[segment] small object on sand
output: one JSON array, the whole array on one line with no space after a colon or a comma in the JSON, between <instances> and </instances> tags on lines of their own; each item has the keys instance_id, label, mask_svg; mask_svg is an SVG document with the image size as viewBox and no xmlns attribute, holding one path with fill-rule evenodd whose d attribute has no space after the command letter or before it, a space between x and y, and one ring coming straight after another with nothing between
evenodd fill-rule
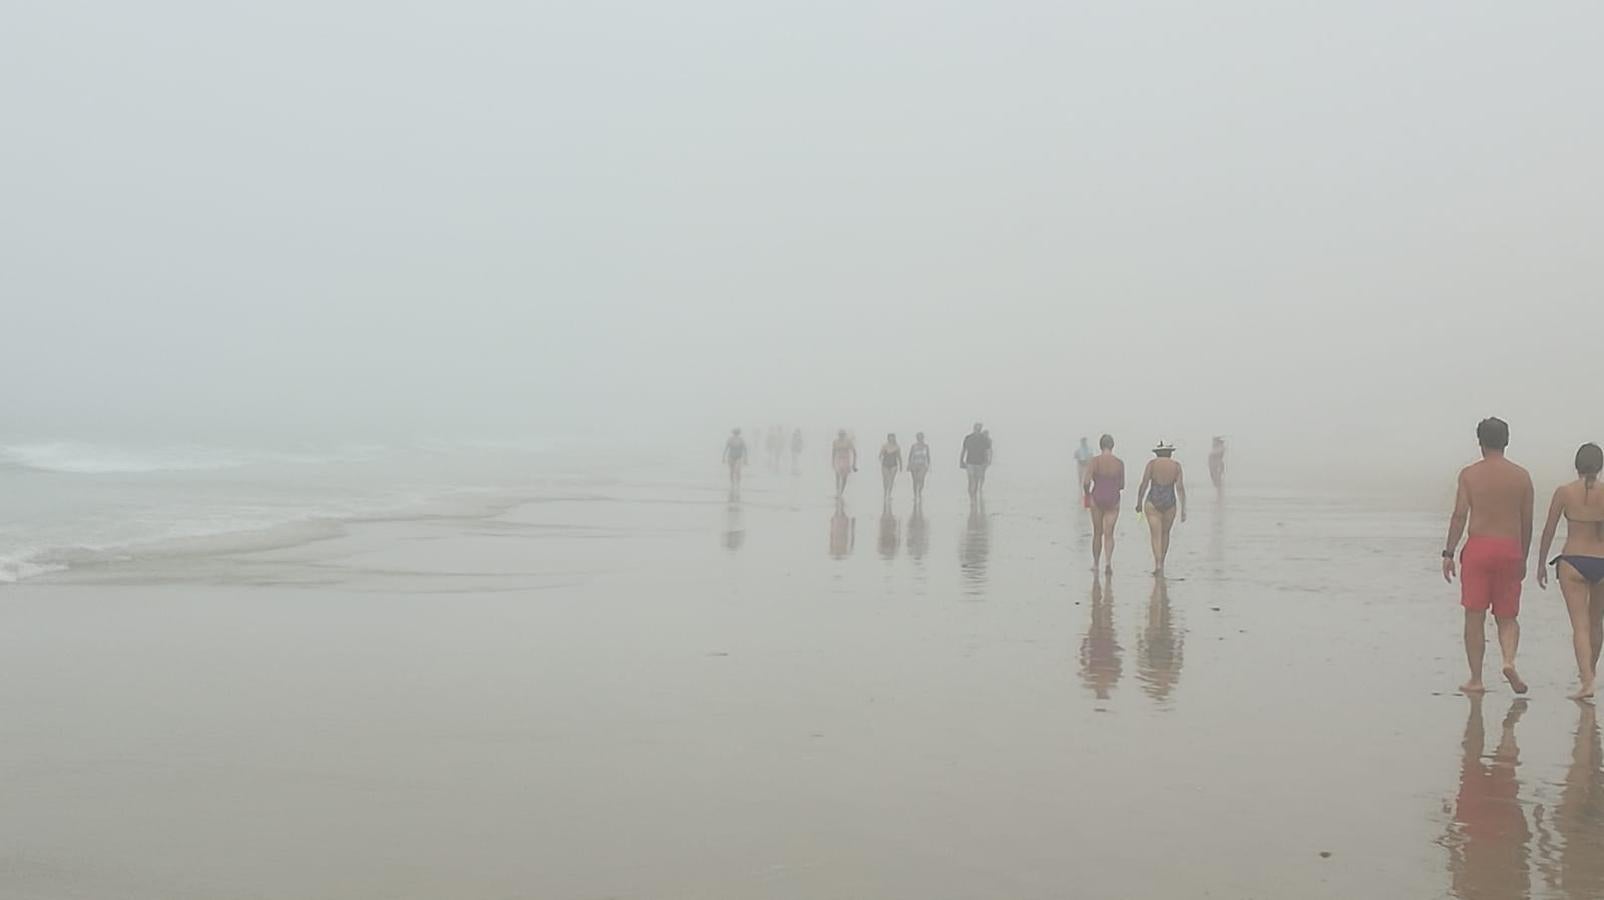
<instances>
[{"instance_id":1,"label":"small object on sand","mask_svg":"<svg viewBox=\"0 0 1604 900\"><path fill-rule=\"evenodd\" d=\"M1209 608L1213 611L1218 612L1222 609L1221 608L1217 606L1214 606Z\"/></svg>"},{"instance_id":2,"label":"small object on sand","mask_svg":"<svg viewBox=\"0 0 1604 900\"><path fill-rule=\"evenodd\" d=\"M1330 851L1320 851L1319 855L1322 858L1331 858L1332 854Z\"/></svg>"}]
</instances>

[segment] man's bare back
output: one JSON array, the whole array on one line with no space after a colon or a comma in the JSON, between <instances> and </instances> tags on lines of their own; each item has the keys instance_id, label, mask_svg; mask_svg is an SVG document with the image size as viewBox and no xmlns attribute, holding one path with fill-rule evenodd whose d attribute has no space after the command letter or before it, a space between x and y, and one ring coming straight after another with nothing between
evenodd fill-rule
<instances>
[{"instance_id":1,"label":"man's bare back","mask_svg":"<svg viewBox=\"0 0 1604 900\"><path fill-rule=\"evenodd\" d=\"M1529 549L1532 531L1533 483L1526 469L1500 456L1480 460L1462 470L1459 477L1458 512L1468 512L1468 535L1513 539Z\"/></svg>"}]
</instances>

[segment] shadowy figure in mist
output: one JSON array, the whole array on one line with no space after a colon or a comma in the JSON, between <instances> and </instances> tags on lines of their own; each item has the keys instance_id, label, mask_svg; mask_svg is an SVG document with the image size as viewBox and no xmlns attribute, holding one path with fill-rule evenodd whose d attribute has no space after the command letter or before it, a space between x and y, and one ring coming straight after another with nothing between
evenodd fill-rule
<instances>
[{"instance_id":1,"label":"shadowy figure in mist","mask_svg":"<svg viewBox=\"0 0 1604 900\"><path fill-rule=\"evenodd\" d=\"M883 480L884 502L889 505L897 475L903 470L903 453L894 433L888 433L885 443L879 451L879 456Z\"/></svg>"},{"instance_id":2,"label":"shadowy figure in mist","mask_svg":"<svg viewBox=\"0 0 1604 900\"><path fill-rule=\"evenodd\" d=\"M1097 699L1109 699L1122 674L1122 648L1118 642L1113 610L1114 601L1111 581L1107 588L1095 574L1091 590L1091 610L1087 631L1080 648L1081 680Z\"/></svg>"},{"instance_id":3,"label":"shadowy figure in mist","mask_svg":"<svg viewBox=\"0 0 1604 900\"><path fill-rule=\"evenodd\" d=\"M923 432L918 432L914 443L908 451L907 467L912 480L914 503L917 508L922 502L926 478L930 468L930 449Z\"/></svg>"},{"instance_id":4,"label":"shadowy figure in mist","mask_svg":"<svg viewBox=\"0 0 1604 900\"><path fill-rule=\"evenodd\" d=\"M1177 626L1172 610L1167 583L1163 578L1156 576L1147 610L1147 620L1137 642L1138 678L1145 693L1156 700L1166 700L1179 682L1184 655L1184 629Z\"/></svg>"},{"instance_id":5,"label":"shadowy figure in mist","mask_svg":"<svg viewBox=\"0 0 1604 900\"><path fill-rule=\"evenodd\" d=\"M976 422L970 434L964 437L961 445L959 465L966 471L968 478L968 491L972 503L983 493L986 474L993 457L992 443L989 432L985 431L982 423Z\"/></svg>"},{"instance_id":6,"label":"shadowy figure in mist","mask_svg":"<svg viewBox=\"0 0 1604 900\"><path fill-rule=\"evenodd\" d=\"M1209 475L1214 486L1218 492L1223 492L1223 480L1225 468L1225 456L1226 450L1224 438L1216 435L1212 440L1211 450L1208 459Z\"/></svg>"},{"instance_id":7,"label":"shadowy figure in mist","mask_svg":"<svg viewBox=\"0 0 1604 900\"><path fill-rule=\"evenodd\" d=\"M1515 772L1520 760L1514 729L1527 707L1526 699L1514 699L1502 722L1499 742L1490 757L1485 754L1486 736L1482 709L1484 697L1480 692L1467 695L1469 710L1461 744L1460 782L1448 831L1440 843L1448 852L1451 896L1465 900L1511 900L1530 897L1529 844L1532 835L1519 798L1520 783Z\"/></svg>"},{"instance_id":8,"label":"shadowy figure in mist","mask_svg":"<svg viewBox=\"0 0 1604 900\"><path fill-rule=\"evenodd\" d=\"M855 543L855 519L848 516L843 500L837 499L830 522L830 555L837 559L843 559L852 553Z\"/></svg>"},{"instance_id":9,"label":"shadowy figure in mist","mask_svg":"<svg viewBox=\"0 0 1604 900\"><path fill-rule=\"evenodd\" d=\"M843 497L849 476L857 470L857 452L854 442L845 429L841 429L832 445L832 465L835 475L836 497L839 501Z\"/></svg>"},{"instance_id":10,"label":"shadowy figure in mist","mask_svg":"<svg viewBox=\"0 0 1604 900\"><path fill-rule=\"evenodd\" d=\"M804 435L801 429L797 428L792 432L790 443L792 474L796 475L801 473L800 461L805 445Z\"/></svg>"},{"instance_id":11,"label":"shadowy figure in mist","mask_svg":"<svg viewBox=\"0 0 1604 900\"><path fill-rule=\"evenodd\" d=\"M740 428L734 428L726 442L723 453L723 461L729 468L729 491L732 498L740 497L742 471L748 461L749 451Z\"/></svg>"}]
</instances>

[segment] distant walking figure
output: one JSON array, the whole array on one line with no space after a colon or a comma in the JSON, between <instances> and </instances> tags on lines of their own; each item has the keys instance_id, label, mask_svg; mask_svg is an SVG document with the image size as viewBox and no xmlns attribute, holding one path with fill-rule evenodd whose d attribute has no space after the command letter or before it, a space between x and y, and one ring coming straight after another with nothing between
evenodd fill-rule
<instances>
[{"instance_id":1,"label":"distant walking figure","mask_svg":"<svg viewBox=\"0 0 1604 900\"><path fill-rule=\"evenodd\" d=\"M1520 633L1517 617L1533 531L1533 484L1526 470L1505 458L1510 433L1507 423L1493 417L1478 423L1477 434L1483 459L1460 471L1455 503L1442 556L1442 576L1451 583L1457 573L1454 554L1468 525L1469 537L1461 553L1461 603L1465 611L1464 642L1471 677L1460 689L1467 694L1486 691L1482 677L1486 612L1490 607L1495 618L1503 663L1502 673L1517 694L1524 694L1528 688L1514 667Z\"/></svg>"},{"instance_id":2,"label":"distant walking figure","mask_svg":"<svg viewBox=\"0 0 1604 900\"><path fill-rule=\"evenodd\" d=\"M1137 510L1146 514L1150 530L1155 565L1154 575L1163 575L1171 538L1171 533L1178 513L1182 523L1186 518L1186 497L1182 467L1173 458L1174 446L1161 442L1153 451L1156 458L1148 463L1138 490Z\"/></svg>"},{"instance_id":3,"label":"distant walking figure","mask_svg":"<svg viewBox=\"0 0 1604 900\"><path fill-rule=\"evenodd\" d=\"M1088 467L1094 455L1086 437L1082 437L1073 455L1077 469L1077 483L1084 486L1087 481Z\"/></svg>"},{"instance_id":4,"label":"distant walking figure","mask_svg":"<svg viewBox=\"0 0 1604 900\"><path fill-rule=\"evenodd\" d=\"M915 505L921 503L927 474L930 468L930 448L926 441L924 433L919 431L916 435L915 443L909 448L907 463L907 467L912 477Z\"/></svg>"},{"instance_id":5,"label":"distant walking figure","mask_svg":"<svg viewBox=\"0 0 1604 900\"><path fill-rule=\"evenodd\" d=\"M1123 462L1113 454L1115 442L1111 435L1105 434L1099 439L1100 453L1089 462L1082 480L1082 488L1089 506L1093 532L1092 540L1093 568L1095 572L1100 560L1106 560L1106 572L1111 573L1115 539L1114 533L1120 511L1121 495L1125 485L1125 470Z\"/></svg>"},{"instance_id":6,"label":"distant walking figure","mask_svg":"<svg viewBox=\"0 0 1604 900\"><path fill-rule=\"evenodd\" d=\"M1223 437L1215 436L1213 440L1208 462L1209 472L1212 483L1216 489L1223 489L1223 476L1225 465L1225 443Z\"/></svg>"},{"instance_id":7,"label":"distant walking figure","mask_svg":"<svg viewBox=\"0 0 1604 900\"><path fill-rule=\"evenodd\" d=\"M857 470L857 453L855 445L845 429L838 430L838 436L832 445L832 465L835 473L836 487L836 495L838 499L843 496L849 475Z\"/></svg>"},{"instance_id":8,"label":"distant walking figure","mask_svg":"<svg viewBox=\"0 0 1604 900\"><path fill-rule=\"evenodd\" d=\"M977 422L973 427L973 431L962 440L959 464L968 474L968 490L972 501L983 491L986 472L992 457L992 444L989 434L984 431L982 423Z\"/></svg>"},{"instance_id":9,"label":"distant walking figure","mask_svg":"<svg viewBox=\"0 0 1604 900\"><path fill-rule=\"evenodd\" d=\"M792 464L792 474L800 474L800 459L805 446L805 442L802 430L799 428L793 431L791 438L790 445Z\"/></svg>"},{"instance_id":10,"label":"distant walking figure","mask_svg":"<svg viewBox=\"0 0 1604 900\"><path fill-rule=\"evenodd\" d=\"M1562 553L1551 560L1567 607L1573 631L1573 645L1579 677L1579 687L1570 699L1584 700L1594 696L1597 665L1604 640L1604 490L1597 485L1600 472L1604 467L1604 453L1596 443L1586 443L1576 452L1575 463L1578 479L1555 490L1539 546L1537 581L1540 588L1547 589L1547 570L1541 563L1551 548L1561 515L1567 520L1567 537Z\"/></svg>"},{"instance_id":11,"label":"distant walking figure","mask_svg":"<svg viewBox=\"0 0 1604 900\"><path fill-rule=\"evenodd\" d=\"M888 503L891 497L896 477L901 471L903 467L903 456L901 447L897 443L896 434L887 434L886 442L879 451L879 456L882 470L884 494L884 498Z\"/></svg>"},{"instance_id":12,"label":"distant walking figure","mask_svg":"<svg viewBox=\"0 0 1604 900\"><path fill-rule=\"evenodd\" d=\"M730 490L733 495L740 492L742 471L748 460L748 448L739 428L734 428L724 447L723 460L729 469Z\"/></svg>"}]
</instances>

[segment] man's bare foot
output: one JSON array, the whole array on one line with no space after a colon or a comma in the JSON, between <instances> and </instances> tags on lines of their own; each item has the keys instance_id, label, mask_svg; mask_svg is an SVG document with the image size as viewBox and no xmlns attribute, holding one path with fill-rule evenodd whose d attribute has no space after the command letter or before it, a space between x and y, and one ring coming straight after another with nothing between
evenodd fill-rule
<instances>
[{"instance_id":1,"label":"man's bare foot","mask_svg":"<svg viewBox=\"0 0 1604 900\"><path fill-rule=\"evenodd\" d=\"M1481 694L1486 692L1486 687L1480 679L1474 679L1462 685L1459 689L1463 694Z\"/></svg>"},{"instance_id":2,"label":"man's bare foot","mask_svg":"<svg viewBox=\"0 0 1604 900\"><path fill-rule=\"evenodd\" d=\"M1528 686L1520 677L1514 666L1507 665L1502 668L1503 676L1515 692L1522 695L1526 694L1528 690Z\"/></svg>"},{"instance_id":3,"label":"man's bare foot","mask_svg":"<svg viewBox=\"0 0 1604 900\"><path fill-rule=\"evenodd\" d=\"M1577 691L1569 695L1569 699L1578 700L1584 700L1593 699L1595 692L1594 686L1590 681L1582 684Z\"/></svg>"}]
</instances>

